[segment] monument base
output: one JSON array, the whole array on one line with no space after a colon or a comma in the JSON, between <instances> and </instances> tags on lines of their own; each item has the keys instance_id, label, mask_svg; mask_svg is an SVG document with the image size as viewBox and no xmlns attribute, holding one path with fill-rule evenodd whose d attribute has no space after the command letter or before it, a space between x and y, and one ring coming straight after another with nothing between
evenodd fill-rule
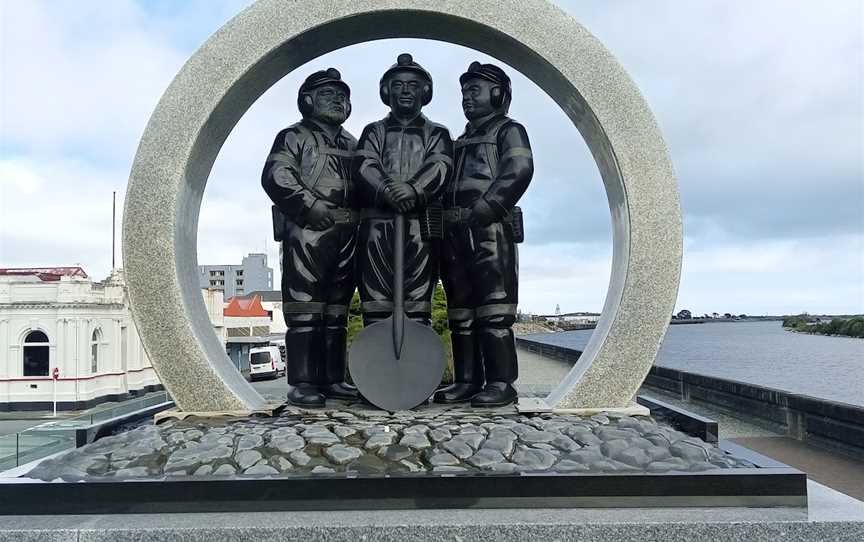
<instances>
[{"instance_id":1,"label":"monument base","mask_svg":"<svg viewBox=\"0 0 864 542\"><path fill-rule=\"evenodd\" d=\"M543 398L537 397L520 397L516 405L518 412L525 414L550 413L559 414L570 414L580 416L592 416L596 414L604 414L611 417L634 416L646 416L650 415L650 409L635 402L626 407L612 408L578 408L574 409L560 408L555 408L549 405Z\"/></svg>"},{"instance_id":2,"label":"monument base","mask_svg":"<svg viewBox=\"0 0 864 542\"><path fill-rule=\"evenodd\" d=\"M155 424L160 424L168 420L184 420L188 418L237 418L259 416L271 417L277 416L286 408L287 404L278 402L267 402L263 408L254 410L226 411L211 412L183 411L175 408L163 411L155 414L153 419Z\"/></svg>"},{"instance_id":3,"label":"monument base","mask_svg":"<svg viewBox=\"0 0 864 542\"><path fill-rule=\"evenodd\" d=\"M211 512L243 511L474 508L527 508L729 506L769 506L800 507L806 505L806 474L747 451L706 442L652 417L597 414L590 417L556 413L522 415L513 406L483 410L454 406L434 405L393 413L332 401L337 408L310 410L288 406L277 417L199 418L170 419L110 437L43 462L16 478L0 479L0 514L40 511L47 514Z\"/></svg>"},{"instance_id":4,"label":"monument base","mask_svg":"<svg viewBox=\"0 0 864 542\"><path fill-rule=\"evenodd\" d=\"M455 541L538 542L572 540L587 542L630 540L665 541L709 540L713 542L737 542L742 540L835 541L864 541L864 504L810 480L808 484L809 504L807 508L766 508L758 507L706 508L508 509L504 510L470 509L394 511L290 512L227 512L217 513L36 516L4 516L0 522L0 540L40 540L137 541L169 539L176 542L199 542L203 540L243 540L247 542L271 542L275 540L302 540L306 542L377 540L406 542Z\"/></svg>"}]
</instances>

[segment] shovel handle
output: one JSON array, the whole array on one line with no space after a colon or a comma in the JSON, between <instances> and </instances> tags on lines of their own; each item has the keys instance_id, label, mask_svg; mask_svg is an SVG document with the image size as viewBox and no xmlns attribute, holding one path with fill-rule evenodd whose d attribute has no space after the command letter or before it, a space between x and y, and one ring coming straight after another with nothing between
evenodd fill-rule
<instances>
[{"instance_id":1,"label":"shovel handle","mask_svg":"<svg viewBox=\"0 0 864 542\"><path fill-rule=\"evenodd\" d=\"M394 216L393 281L392 287L393 293L393 345L395 358L400 360L404 339L404 260L405 238L405 215L398 213Z\"/></svg>"}]
</instances>

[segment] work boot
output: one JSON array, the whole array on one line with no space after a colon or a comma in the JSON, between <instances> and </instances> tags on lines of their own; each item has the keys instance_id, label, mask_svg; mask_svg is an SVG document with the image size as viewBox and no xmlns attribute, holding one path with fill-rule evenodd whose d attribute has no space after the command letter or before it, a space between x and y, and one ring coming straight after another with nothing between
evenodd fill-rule
<instances>
[{"instance_id":1,"label":"work boot","mask_svg":"<svg viewBox=\"0 0 864 542\"><path fill-rule=\"evenodd\" d=\"M346 348L347 330L342 321L335 321L328 315L328 324L325 330L324 343L324 369L319 390L325 397L333 399L352 400L359 398L356 388L345 382Z\"/></svg>"},{"instance_id":2,"label":"work boot","mask_svg":"<svg viewBox=\"0 0 864 542\"><path fill-rule=\"evenodd\" d=\"M469 331L453 331L451 337L453 349L454 365L454 382L436 391L433 398L434 402L442 404L450 404L470 401L476 395L482 391L484 382L483 365L476 347L473 332Z\"/></svg>"},{"instance_id":3,"label":"work boot","mask_svg":"<svg viewBox=\"0 0 864 542\"><path fill-rule=\"evenodd\" d=\"M318 392L317 385L320 380L319 373L323 330L319 314L293 314L286 315L286 323L288 327L285 337L286 357L286 379L289 385L288 400L292 405L304 407L324 407L324 396Z\"/></svg>"},{"instance_id":4,"label":"work boot","mask_svg":"<svg viewBox=\"0 0 864 542\"><path fill-rule=\"evenodd\" d=\"M516 381L518 374L518 369L514 335L510 327L485 327L477 331L477 336L482 354L486 373L487 383L482 392L475 397L470 404L474 407L492 407L503 406L513 403L517 398L517 393L511 384Z\"/></svg>"},{"instance_id":5,"label":"work boot","mask_svg":"<svg viewBox=\"0 0 864 542\"><path fill-rule=\"evenodd\" d=\"M295 406L307 408L319 408L325 406L325 396L319 393L317 385L306 383L298 383L298 384L290 386L287 395L287 399L290 404Z\"/></svg>"},{"instance_id":6,"label":"work boot","mask_svg":"<svg viewBox=\"0 0 864 542\"><path fill-rule=\"evenodd\" d=\"M480 408L505 406L514 403L517 399L517 393L514 387L510 383L493 381L487 383L482 392L476 395L471 401L471 406Z\"/></svg>"}]
</instances>

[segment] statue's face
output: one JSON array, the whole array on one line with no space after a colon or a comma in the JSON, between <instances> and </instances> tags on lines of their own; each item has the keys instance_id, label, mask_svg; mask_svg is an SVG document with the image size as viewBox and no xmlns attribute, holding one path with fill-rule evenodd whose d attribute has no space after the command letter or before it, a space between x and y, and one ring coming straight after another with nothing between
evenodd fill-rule
<instances>
[{"instance_id":1,"label":"statue's face","mask_svg":"<svg viewBox=\"0 0 864 542\"><path fill-rule=\"evenodd\" d=\"M497 110L491 104L491 91L493 87L499 86L492 82L482 78L470 78L462 86L462 105L464 114L468 120L478 119L493 113Z\"/></svg>"},{"instance_id":2,"label":"statue's face","mask_svg":"<svg viewBox=\"0 0 864 542\"><path fill-rule=\"evenodd\" d=\"M426 83L425 77L417 73L409 71L400 71L391 75L389 83L390 101L391 111L398 116L409 117L416 116L420 111L422 107L423 88Z\"/></svg>"},{"instance_id":3,"label":"statue's face","mask_svg":"<svg viewBox=\"0 0 864 542\"><path fill-rule=\"evenodd\" d=\"M329 83L316 88L312 90L313 106L312 118L328 124L335 125L341 125L347 118L350 105L349 97L341 86L336 84Z\"/></svg>"}]
</instances>

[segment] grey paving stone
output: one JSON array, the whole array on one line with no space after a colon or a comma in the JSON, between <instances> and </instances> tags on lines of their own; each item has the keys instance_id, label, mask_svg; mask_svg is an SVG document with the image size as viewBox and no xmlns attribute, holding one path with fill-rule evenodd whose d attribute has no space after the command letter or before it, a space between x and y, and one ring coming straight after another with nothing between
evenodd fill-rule
<instances>
[{"instance_id":1,"label":"grey paving stone","mask_svg":"<svg viewBox=\"0 0 864 542\"><path fill-rule=\"evenodd\" d=\"M544 450L532 449L525 449L515 451L511 459L515 463L528 470L545 470L550 468L557 460L556 456Z\"/></svg>"},{"instance_id":2,"label":"grey paving stone","mask_svg":"<svg viewBox=\"0 0 864 542\"><path fill-rule=\"evenodd\" d=\"M429 431L428 435L431 441L437 443L444 441L449 440L452 436L451 432L445 429L441 428L437 428Z\"/></svg>"},{"instance_id":3,"label":"grey paving stone","mask_svg":"<svg viewBox=\"0 0 864 542\"><path fill-rule=\"evenodd\" d=\"M275 439L271 439L270 446L282 453L290 453L294 451L303 449L306 445L306 441L301 437L295 434L285 435Z\"/></svg>"},{"instance_id":4,"label":"grey paving stone","mask_svg":"<svg viewBox=\"0 0 864 542\"><path fill-rule=\"evenodd\" d=\"M499 452L506 457L510 457L514 449L514 440L501 437L495 436L486 439L482 445L481 450L487 449Z\"/></svg>"},{"instance_id":5,"label":"grey paving stone","mask_svg":"<svg viewBox=\"0 0 864 542\"><path fill-rule=\"evenodd\" d=\"M250 450L255 449L261 447L264 443L264 439L260 435L255 434L251 435L246 435L240 438L237 443L236 449L237 451Z\"/></svg>"},{"instance_id":6,"label":"grey paving stone","mask_svg":"<svg viewBox=\"0 0 864 542\"><path fill-rule=\"evenodd\" d=\"M460 434L453 437L450 442L462 442L466 444L473 450L479 450L480 446L485 439L484 435L477 433L471 433L467 434Z\"/></svg>"},{"instance_id":7,"label":"grey paving stone","mask_svg":"<svg viewBox=\"0 0 864 542\"><path fill-rule=\"evenodd\" d=\"M353 447L338 444L329 447L324 450L324 454L331 462L341 465L348 463L358 458L363 455L362 451Z\"/></svg>"},{"instance_id":8,"label":"grey paving stone","mask_svg":"<svg viewBox=\"0 0 864 542\"><path fill-rule=\"evenodd\" d=\"M382 447L393 445L400 436L394 432L383 432L372 433L364 445L364 448L368 450L375 450Z\"/></svg>"},{"instance_id":9,"label":"grey paving stone","mask_svg":"<svg viewBox=\"0 0 864 542\"><path fill-rule=\"evenodd\" d=\"M232 465L226 463L221 465L214 470L212 474L219 476L226 476L233 475L237 473L237 469Z\"/></svg>"},{"instance_id":10,"label":"grey paving stone","mask_svg":"<svg viewBox=\"0 0 864 542\"><path fill-rule=\"evenodd\" d=\"M279 474L279 471L275 468L269 465L265 464L257 464L247 469L242 473L245 475L272 475Z\"/></svg>"},{"instance_id":11,"label":"grey paving stone","mask_svg":"<svg viewBox=\"0 0 864 542\"><path fill-rule=\"evenodd\" d=\"M488 468L492 465L506 461L506 459L500 452L489 449L482 449L466 460L467 463L475 467L483 469Z\"/></svg>"},{"instance_id":12,"label":"grey paving stone","mask_svg":"<svg viewBox=\"0 0 864 542\"><path fill-rule=\"evenodd\" d=\"M294 464L301 467L308 465L311 461L311 457L302 450L297 450L292 452L288 456L290 461Z\"/></svg>"},{"instance_id":13,"label":"grey paving stone","mask_svg":"<svg viewBox=\"0 0 864 542\"><path fill-rule=\"evenodd\" d=\"M460 459L466 459L474 454L474 449L463 441L454 439L452 439L441 444L441 447L448 452Z\"/></svg>"},{"instance_id":14,"label":"grey paving stone","mask_svg":"<svg viewBox=\"0 0 864 542\"><path fill-rule=\"evenodd\" d=\"M333 433L340 438L344 439L353 435L357 433L357 429L345 426L337 426L333 428Z\"/></svg>"},{"instance_id":15,"label":"grey paving stone","mask_svg":"<svg viewBox=\"0 0 864 542\"><path fill-rule=\"evenodd\" d=\"M406 434L400 439L399 443L400 445L409 447L413 449L423 449L431 447L431 443L424 433L420 432L415 432Z\"/></svg>"},{"instance_id":16,"label":"grey paving stone","mask_svg":"<svg viewBox=\"0 0 864 542\"><path fill-rule=\"evenodd\" d=\"M262 454L256 450L244 450L235 454L234 458L239 468L244 471L258 462L262 458Z\"/></svg>"},{"instance_id":17,"label":"grey paving stone","mask_svg":"<svg viewBox=\"0 0 864 542\"><path fill-rule=\"evenodd\" d=\"M212 465L206 464L207 465L202 465L196 469L193 473L194 476L208 476L212 474L214 469L213 469Z\"/></svg>"},{"instance_id":18,"label":"grey paving stone","mask_svg":"<svg viewBox=\"0 0 864 542\"><path fill-rule=\"evenodd\" d=\"M428 458L428 463L433 466L452 466L461 464L460 460L451 454L443 451L433 451Z\"/></svg>"},{"instance_id":19,"label":"grey paving stone","mask_svg":"<svg viewBox=\"0 0 864 542\"><path fill-rule=\"evenodd\" d=\"M377 455L382 458L392 462L398 462L414 455L414 450L405 446L400 445L384 446L378 450Z\"/></svg>"}]
</instances>

